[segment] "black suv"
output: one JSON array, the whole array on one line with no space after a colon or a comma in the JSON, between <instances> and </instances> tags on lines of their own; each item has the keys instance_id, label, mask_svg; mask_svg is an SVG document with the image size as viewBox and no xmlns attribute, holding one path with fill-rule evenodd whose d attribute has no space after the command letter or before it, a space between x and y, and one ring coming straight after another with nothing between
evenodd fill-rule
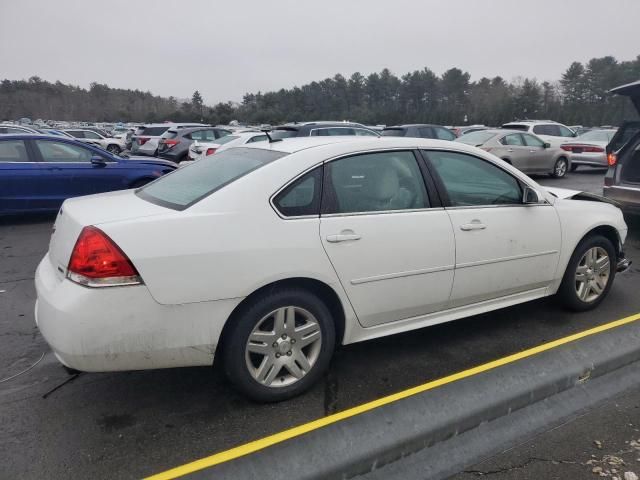
<instances>
[{"instance_id":1,"label":"black suv","mask_svg":"<svg viewBox=\"0 0 640 480\"><path fill-rule=\"evenodd\" d=\"M370 136L379 137L379 134L359 123L341 122L307 122L303 123L295 123L287 124L275 127L269 132L272 139L281 139L295 137L322 136Z\"/></svg>"},{"instance_id":2,"label":"black suv","mask_svg":"<svg viewBox=\"0 0 640 480\"><path fill-rule=\"evenodd\" d=\"M231 130L224 129L219 127L193 127L189 128L169 128L161 137L158 144L158 157L173 161L177 163L187 159L190 145L195 141L206 142L214 142L219 138L223 137L232 133Z\"/></svg>"},{"instance_id":3,"label":"black suv","mask_svg":"<svg viewBox=\"0 0 640 480\"><path fill-rule=\"evenodd\" d=\"M606 147L607 160L609 167L604 180L603 195L618 202L624 210L634 213L640 213L640 121L626 121L622 124ZM610 93L626 96L630 98L639 115L640 113L640 80L635 82L617 87L611 90Z\"/></svg>"},{"instance_id":4,"label":"black suv","mask_svg":"<svg viewBox=\"0 0 640 480\"><path fill-rule=\"evenodd\" d=\"M408 124L406 125L402 125L385 127L382 132L382 136L405 137L424 138L448 140L453 141L458 137L450 130L442 126L427 124Z\"/></svg>"}]
</instances>

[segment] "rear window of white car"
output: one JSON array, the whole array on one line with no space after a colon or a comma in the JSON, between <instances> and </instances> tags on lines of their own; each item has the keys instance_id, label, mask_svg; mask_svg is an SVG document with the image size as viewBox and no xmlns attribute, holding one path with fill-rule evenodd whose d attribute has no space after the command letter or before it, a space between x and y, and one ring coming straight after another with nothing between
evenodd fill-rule
<instances>
[{"instance_id":1,"label":"rear window of white car","mask_svg":"<svg viewBox=\"0 0 640 480\"><path fill-rule=\"evenodd\" d=\"M286 155L286 152L249 148L235 148L221 152L198 161L184 168L179 169L135 191L139 197L152 203L177 210L183 210L243 176L265 165Z\"/></svg>"}]
</instances>

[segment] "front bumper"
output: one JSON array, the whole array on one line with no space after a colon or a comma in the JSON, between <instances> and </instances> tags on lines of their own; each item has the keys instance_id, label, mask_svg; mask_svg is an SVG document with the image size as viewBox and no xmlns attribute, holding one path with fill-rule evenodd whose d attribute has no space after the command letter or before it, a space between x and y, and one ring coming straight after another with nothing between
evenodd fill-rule
<instances>
[{"instance_id":1,"label":"front bumper","mask_svg":"<svg viewBox=\"0 0 640 480\"><path fill-rule=\"evenodd\" d=\"M224 323L238 303L237 299L174 305L163 305L156 302L145 285L99 288L89 288L78 285L57 274L47 254L38 266L35 279L37 294L35 309L35 319L41 333L61 363L68 367L82 371L112 371L212 365L215 351Z\"/></svg>"}]
</instances>

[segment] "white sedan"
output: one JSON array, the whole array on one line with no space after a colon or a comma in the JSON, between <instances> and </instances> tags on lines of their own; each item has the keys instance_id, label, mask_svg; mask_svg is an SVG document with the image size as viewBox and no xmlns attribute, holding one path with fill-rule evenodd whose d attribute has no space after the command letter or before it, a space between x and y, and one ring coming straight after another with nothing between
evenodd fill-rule
<instances>
[{"instance_id":1,"label":"white sedan","mask_svg":"<svg viewBox=\"0 0 640 480\"><path fill-rule=\"evenodd\" d=\"M203 159L136 190L121 191L66 200L56 220L49 250L36 272L36 321L43 335L63 365L83 371L107 371L209 365L220 362L236 387L254 400L277 401L297 395L317 381L327 367L336 345L353 343L453 320L556 294L565 306L578 311L593 308L605 298L617 272L629 266L622 250L627 231L620 209L594 196L558 190L554 195L514 168L487 152L460 143L412 138L317 137L265 142L231 149Z\"/></svg>"},{"instance_id":2,"label":"white sedan","mask_svg":"<svg viewBox=\"0 0 640 480\"><path fill-rule=\"evenodd\" d=\"M195 141L190 145L188 153L188 160L197 160L224 150L249 143L261 142L267 140L267 136L264 132L256 131L243 132L233 133L219 138L214 142L203 142Z\"/></svg>"}]
</instances>

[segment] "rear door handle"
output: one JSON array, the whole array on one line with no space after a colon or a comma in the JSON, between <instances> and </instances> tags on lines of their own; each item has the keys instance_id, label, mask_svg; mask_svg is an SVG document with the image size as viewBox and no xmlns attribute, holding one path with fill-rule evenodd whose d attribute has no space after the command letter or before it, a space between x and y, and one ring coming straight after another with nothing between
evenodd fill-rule
<instances>
[{"instance_id":1,"label":"rear door handle","mask_svg":"<svg viewBox=\"0 0 640 480\"><path fill-rule=\"evenodd\" d=\"M466 231L478 230L482 230L486 229L486 225L481 223L479 222L481 221L473 221L470 223L461 225L460 228L461 230Z\"/></svg>"},{"instance_id":2,"label":"rear door handle","mask_svg":"<svg viewBox=\"0 0 640 480\"><path fill-rule=\"evenodd\" d=\"M338 234L328 235L326 238L327 241L331 243L337 243L347 241L355 241L361 239L361 237L359 234L351 233L342 233Z\"/></svg>"}]
</instances>

